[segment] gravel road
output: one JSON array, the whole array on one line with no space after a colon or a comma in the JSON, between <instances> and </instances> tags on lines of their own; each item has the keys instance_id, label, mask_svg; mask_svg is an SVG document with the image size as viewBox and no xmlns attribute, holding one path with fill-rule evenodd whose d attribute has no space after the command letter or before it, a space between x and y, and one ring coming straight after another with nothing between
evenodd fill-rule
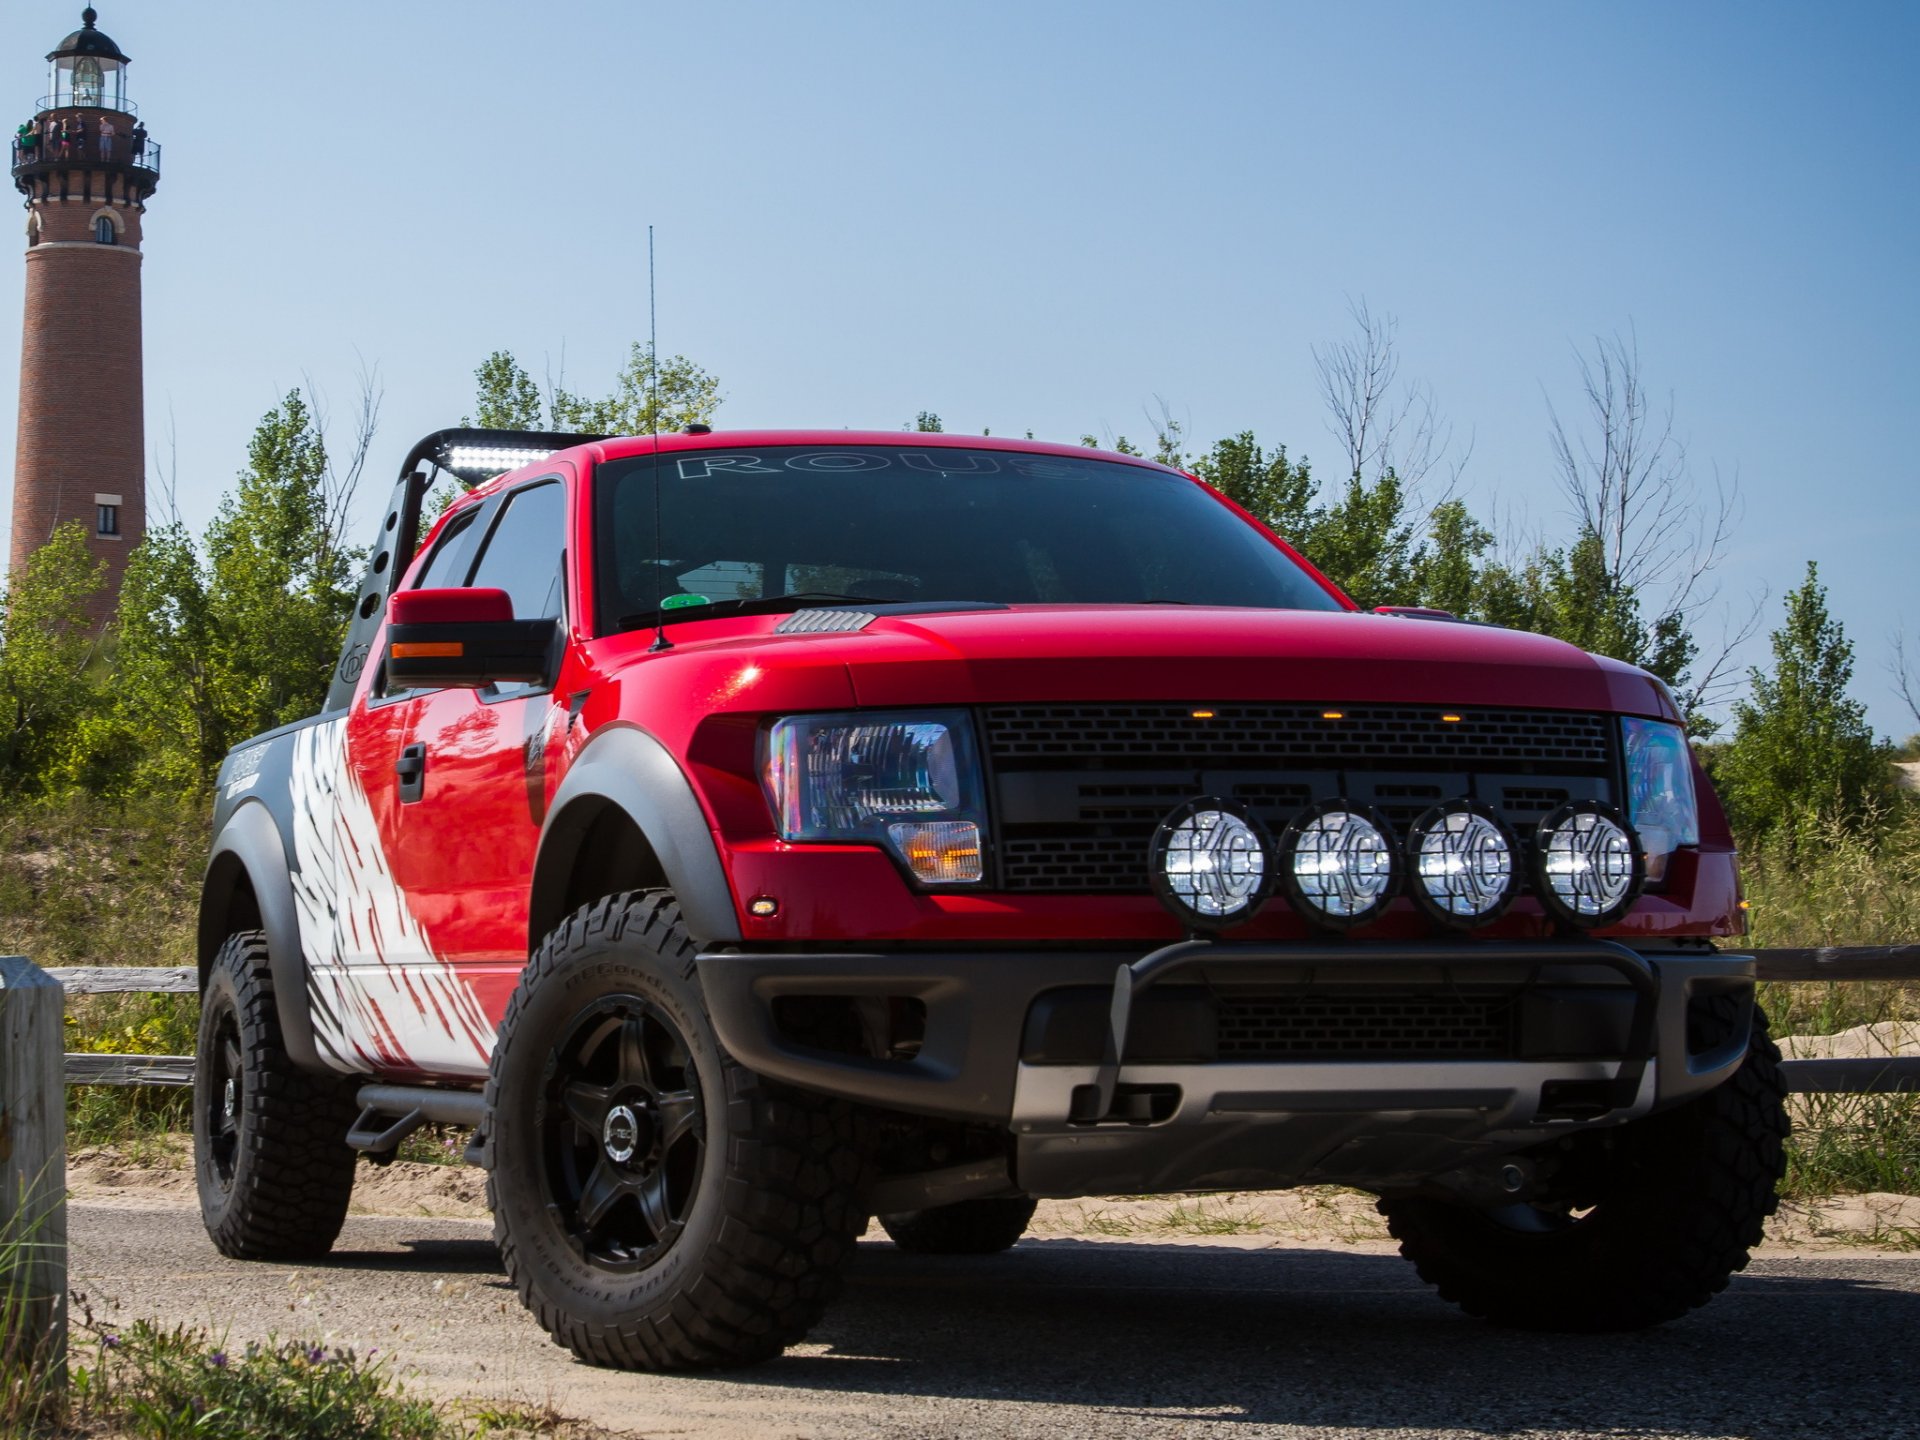
<instances>
[{"instance_id":1,"label":"gravel road","mask_svg":"<svg viewBox=\"0 0 1920 1440\"><path fill-rule=\"evenodd\" d=\"M806 1346L755 1370L703 1377L630 1376L582 1367L544 1338L505 1286L483 1221L354 1216L328 1264L300 1269L225 1261L207 1243L195 1212L176 1204L135 1207L80 1201L71 1210L74 1285L120 1306L113 1314L230 1325L234 1338L307 1334L390 1353L435 1393L550 1402L566 1414L635 1435L721 1437L1136 1437L1602 1435L1717 1437L1920 1436L1920 1391L1909 1348L1920 1327L1920 1256L1870 1252L1778 1253L1759 1259L1708 1309L1654 1333L1623 1337L1542 1337L1503 1332L1460 1317L1419 1283L1410 1267L1378 1243L1315 1249L1233 1239L1183 1243L1071 1239L1029 1240L1000 1258L913 1258L881 1242L865 1243L844 1297Z\"/></svg>"}]
</instances>

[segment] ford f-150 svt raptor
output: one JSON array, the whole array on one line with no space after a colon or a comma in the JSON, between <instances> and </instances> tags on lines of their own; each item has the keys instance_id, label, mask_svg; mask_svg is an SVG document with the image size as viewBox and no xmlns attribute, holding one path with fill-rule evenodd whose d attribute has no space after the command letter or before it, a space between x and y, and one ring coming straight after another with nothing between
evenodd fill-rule
<instances>
[{"instance_id":1,"label":"ford f-150 svt raptor","mask_svg":"<svg viewBox=\"0 0 1920 1440\"><path fill-rule=\"evenodd\" d=\"M1753 963L1714 944L1744 932L1729 829L1658 680L1552 640L1422 612L1362 613L1286 544L1197 479L1139 459L1024 441L828 431L714 434L636 438L448 430L423 440L400 470L323 714L241 745L221 769L198 941L204 999L194 1104L198 1187L209 1234L230 1256L287 1258L324 1253L344 1220L358 1153L381 1161L424 1123L471 1130L507 1274L553 1338L599 1364L668 1369L757 1359L799 1340L818 1317L871 1214L907 1249L985 1253L1015 1244L1040 1198L1345 1184L1374 1193L1405 1253L1446 1298L1498 1322L1553 1329L1629 1329L1676 1317L1725 1286L1773 1208L1786 1128L1776 1052L1753 1005ZM423 496L440 471L489 475L418 537Z\"/></svg>"}]
</instances>

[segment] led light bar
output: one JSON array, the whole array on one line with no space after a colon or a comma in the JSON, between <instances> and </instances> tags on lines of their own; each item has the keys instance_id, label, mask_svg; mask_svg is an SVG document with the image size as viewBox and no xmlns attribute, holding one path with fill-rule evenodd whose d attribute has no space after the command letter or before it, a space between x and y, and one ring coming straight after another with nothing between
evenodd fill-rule
<instances>
[{"instance_id":1,"label":"led light bar","mask_svg":"<svg viewBox=\"0 0 1920 1440\"><path fill-rule=\"evenodd\" d=\"M1395 896L1400 880L1400 868L1390 829L1382 818L1345 800L1334 800L1308 809L1289 826L1280 843L1282 882L1291 903L1311 921L1339 928L1361 925L1379 916Z\"/></svg>"},{"instance_id":2,"label":"led light bar","mask_svg":"<svg viewBox=\"0 0 1920 1440\"><path fill-rule=\"evenodd\" d=\"M1646 877L1645 856L1631 825L1608 808L1592 801L1576 801L1560 807L1540 821L1535 842L1541 900L1559 918L1586 929L1611 924L1625 915L1640 892Z\"/></svg>"},{"instance_id":3,"label":"led light bar","mask_svg":"<svg viewBox=\"0 0 1920 1440\"><path fill-rule=\"evenodd\" d=\"M438 461L440 467L470 483L478 483L545 458L553 450L544 448L455 444L447 447Z\"/></svg>"},{"instance_id":4,"label":"led light bar","mask_svg":"<svg viewBox=\"0 0 1920 1440\"><path fill-rule=\"evenodd\" d=\"M1416 901L1435 919L1449 926L1468 928L1490 922L1507 908L1517 891L1517 846L1502 824L1474 801L1462 799L1429 810L1411 827L1406 848L1413 880L1409 887Z\"/></svg>"}]
</instances>

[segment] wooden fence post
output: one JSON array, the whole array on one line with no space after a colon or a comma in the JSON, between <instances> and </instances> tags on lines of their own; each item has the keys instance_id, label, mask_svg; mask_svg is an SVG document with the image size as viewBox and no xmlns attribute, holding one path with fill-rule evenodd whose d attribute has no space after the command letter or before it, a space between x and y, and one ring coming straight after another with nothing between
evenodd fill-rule
<instances>
[{"instance_id":1,"label":"wooden fence post","mask_svg":"<svg viewBox=\"0 0 1920 1440\"><path fill-rule=\"evenodd\" d=\"M54 1384L64 1390L67 1334L67 1253L63 1049L64 994L62 985L22 957L0 957L0 1354L26 1355L44 1368Z\"/></svg>"}]
</instances>

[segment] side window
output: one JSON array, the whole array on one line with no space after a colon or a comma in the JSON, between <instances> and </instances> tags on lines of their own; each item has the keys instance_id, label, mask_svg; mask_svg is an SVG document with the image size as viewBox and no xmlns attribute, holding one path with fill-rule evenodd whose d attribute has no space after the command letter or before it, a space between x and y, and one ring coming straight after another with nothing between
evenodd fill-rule
<instances>
[{"instance_id":1,"label":"side window","mask_svg":"<svg viewBox=\"0 0 1920 1440\"><path fill-rule=\"evenodd\" d=\"M412 589L459 587L462 583L470 550L469 531L480 510L477 506L453 518L437 541L434 551L423 566Z\"/></svg>"},{"instance_id":2,"label":"side window","mask_svg":"<svg viewBox=\"0 0 1920 1440\"><path fill-rule=\"evenodd\" d=\"M468 583L475 588L501 588L511 597L514 619L558 618L564 614L563 588L566 508L565 488L557 483L545 483L515 493L491 533Z\"/></svg>"},{"instance_id":3,"label":"side window","mask_svg":"<svg viewBox=\"0 0 1920 1440\"><path fill-rule=\"evenodd\" d=\"M473 527L482 507L476 506L450 520L421 569L412 589L457 587L462 584L472 552ZM383 667L382 673L375 678L373 694L383 700L394 699L423 692L388 687Z\"/></svg>"},{"instance_id":4,"label":"side window","mask_svg":"<svg viewBox=\"0 0 1920 1440\"><path fill-rule=\"evenodd\" d=\"M566 530L566 490L560 483L543 483L514 493L493 527L468 582L471 587L503 589L509 595L515 620L565 618L564 591ZM515 683L499 685L489 692L492 699L532 692L536 686Z\"/></svg>"}]
</instances>

